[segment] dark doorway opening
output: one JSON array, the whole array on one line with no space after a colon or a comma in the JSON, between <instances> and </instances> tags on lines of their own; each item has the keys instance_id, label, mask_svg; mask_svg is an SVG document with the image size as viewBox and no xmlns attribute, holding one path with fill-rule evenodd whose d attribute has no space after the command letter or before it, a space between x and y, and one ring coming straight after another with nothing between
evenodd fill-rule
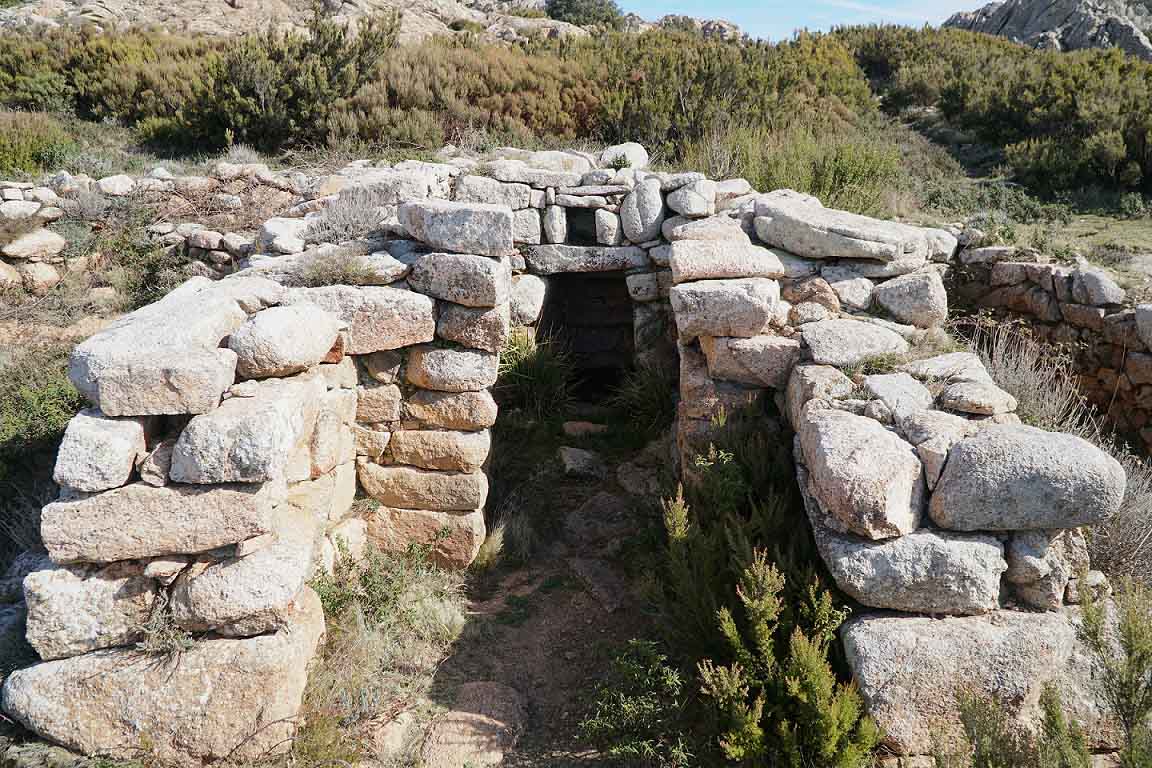
<instances>
[{"instance_id":1,"label":"dark doorway opening","mask_svg":"<svg viewBox=\"0 0 1152 768\"><path fill-rule=\"evenodd\" d=\"M620 383L625 372L633 366L634 354L633 310L624 275L621 271L601 273L569 273L550 276L547 297L539 326L543 337L565 349L571 357L576 373L575 395L580 400L595 403L607 396Z\"/></svg>"},{"instance_id":2,"label":"dark doorway opening","mask_svg":"<svg viewBox=\"0 0 1152 768\"><path fill-rule=\"evenodd\" d=\"M595 209L567 208L568 230L568 242L573 245L588 246L594 246L598 244Z\"/></svg>"}]
</instances>

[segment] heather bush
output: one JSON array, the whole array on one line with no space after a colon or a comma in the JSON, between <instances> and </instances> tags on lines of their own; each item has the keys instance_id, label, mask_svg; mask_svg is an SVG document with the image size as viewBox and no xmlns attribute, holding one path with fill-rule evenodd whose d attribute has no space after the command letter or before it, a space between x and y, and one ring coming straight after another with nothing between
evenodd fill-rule
<instances>
[{"instance_id":1,"label":"heather bush","mask_svg":"<svg viewBox=\"0 0 1152 768\"><path fill-rule=\"evenodd\" d=\"M551 18L582 26L603 25L615 28L622 24L622 13L615 0L547 0L545 7L545 13Z\"/></svg>"},{"instance_id":2,"label":"heather bush","mask_svg":"<svg viewBox=\"0 0 1152 768\"><path fill-rule=\"evenodd\" d=\"M1044 191L1074 190L1092 184L1113 188L1148 187L1152 182L1152 157L1147 150L1147 135L1152 123L1152 64L1115 49L1070 52L1040 51L996 37L957 30L876 26L847 28L836 34L854 49L860 65L883 95L886 108L895 113L910 107L935 107L955 126L972 132L978 139L1004 149L1005 160L1021 181Z\"/></svg>"},{"instance_id":3,"label":"heather bush","mask_svg":"<svg viewBox=\"0 0 1152 768\"><path fill-rule=\"evenodd\" d=\"M75 145L59 121L48 115L7 112L0 112L0 176L44 171L60 166Z\"/></svg>"},{"instance_id":4,"label":"heather bush","mask_svg":"<svg viewBox=\"0 0 1152 768\"><path fill-rule=\"evenodd\" d=\"M570 141L597 132L600 120L598 88L580 64L561 60L549 52L527 53L505 47L430 41L419 47L400 47L381 64L378 77L335 106L328 125L333 141L352 139L417 148L436 149L463 131L482 131L512 143L526 144L541 136Z\"/></svg>"}]
</instances>

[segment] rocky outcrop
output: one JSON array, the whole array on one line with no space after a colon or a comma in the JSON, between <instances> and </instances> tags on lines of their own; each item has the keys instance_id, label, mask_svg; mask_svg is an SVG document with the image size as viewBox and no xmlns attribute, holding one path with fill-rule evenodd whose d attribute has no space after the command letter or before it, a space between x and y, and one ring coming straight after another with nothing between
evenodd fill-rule
<instances>
[{"instance_id":1,"label":"rocky outcrop","mask_svg":"<svg viewBox=\"0 0 1152 768\"><path fill-rule=\"evenodd\" d=\"M1035 48L1057 50L1072 50L1117 47L1132 55L1152 61L1152 45L1147 32L1152 28L1152 15L1143 5L1125 0L1016 0L990 3L975 11L955 13L943 26L1002 36Z\"/></svg>"}]
</instances>

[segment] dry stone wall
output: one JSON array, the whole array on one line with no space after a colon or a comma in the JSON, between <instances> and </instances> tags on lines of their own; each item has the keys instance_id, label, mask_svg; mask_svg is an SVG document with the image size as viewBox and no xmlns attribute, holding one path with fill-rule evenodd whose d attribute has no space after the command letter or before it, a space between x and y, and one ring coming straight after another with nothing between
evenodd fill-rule
<instances>
[{"instance_id":1,"label":"dry stone wall","mask_svg":"<svg viewBox=\"0 0 1152 768\"><path fill-rule=\"evenodd\" d=\"M671 245L672 299L680 346L679 442L683 475L691 478L693 457L705 453L718 428L715 416L772 397L795 431L796 473L818 550L836 586L861 606L842 630L847 659L896 766L926 766L938 747L960 742L957 694L972 689L999 700L1027 728L1039 723L1038 698L1045 684L1054 683L1098 750L1116 750L1119 734L1095 696L1088 653L1076 641L1077 603L1084 589L1107 591L1107 579L1091 570L1081 529L1114 514L1125 494L1126 474L1113 458L1078 437L1051 433L1020 424L1014 399L996 384L976 354L964 351L940 353L949 304L942 276L958 245L953 235L826 209L810 197L782 191L763 195L738 216L745 227L729 229L731 240L682 240ZM696 231L721 231L710 223Z\"/></svg>"},{"instance_id":2,"label":"dry stone wall","mask_svg":"<svg viewBox=\"0 0 1152 768\"><path fill-rule=\"evenodd\" d=\"M1152 443L1152 304L1134 304L1106 270L1083 261L1070 265L1051 263L1039 252L1007 246L965 248L951 261L950 280L958 304L975 312L987 312L998 318L1023 323L1037 340L1059 346L1072 355L1082 394L1121 431L1138 433L1147 447Z\"/></svg>"},{"instance_id":3,"label":"dry stone wall","mask_svg":"<svg viewBox=\"0 0 1152 768\"><path fill-rule=\"evenodd\" d=\"M21 560L24 612L4 612L1 631L23 631L42 662L11 674L3 689L3 710L38 734L83 753L131 758L145 742L164 762L193 765L285 749L324 626L319 601L307 583L345 548L353 557L368 544L391 551L423 543L445 567L466 567L482 544L499 355L516 329L544 324L549 301L571 275L615 275L625 284L635 362L679 371L677 437L682 475L691 482L694 457L707 451L723 414L772 399L795 435L796 472L819 553L838 587L861 606L842 632L848 660L897 764L932 752L934 733L956 734L956 691L970 684L1001 700L1026 724L1034 724L1040 687L1055 681L1100 750L1115 747L1115 730L1090 692L1091 666L1075 639L1076 603L1086 589L1107 591L1106 578L1090 570L1082 530L1115 511L1125 492L1125 475L1115 460L1078 438L1020 425L1014 402L970 352L940 352L949 308L944 277L959 248L952 233L855 216L789 190L757 194L746 181L647 172L643 147L623 144L599 155L502 149L482 161L446 152L442 163L354 164L329 177L289 180L300 196L285 215L266 221L252 237L175 225L154 234L198 257L196 275L160 301L126 316L75 348L69 377L91 403L67 427L54 472L62 493L41 512L46 556ZM350 242L312 243L338 212L368 202L379 231ZM149 655L158 632L192 639L177 655ZM315 284L316 265L342 265L329 284ZM1070 295L1107 288L1071 279Z\"/></svg>"}]
</instances>

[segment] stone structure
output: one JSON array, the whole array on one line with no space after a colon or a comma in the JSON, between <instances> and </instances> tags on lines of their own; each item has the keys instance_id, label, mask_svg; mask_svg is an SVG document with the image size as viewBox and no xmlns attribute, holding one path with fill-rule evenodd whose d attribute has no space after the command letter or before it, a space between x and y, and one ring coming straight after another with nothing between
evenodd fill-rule
<instances>
[{"instance_id":1,"label":"stone structure","mask_svg":"<svg viewBox=\"0 0 1152 768\"><path fill-rule=\"evenodd\" d=\"M1035 340L1063 348L1072 357L1082 392L1119 430L1139 434L1145 444L1152 446L1152 305L1135 305L1107 271L1083 261L1069 265L1053 263L1036 251L1008 246L962 248L950 262L950 292L958 306L972 313L989 312L996 320L1020 323Z\"/></svg>"},{"instance_id":2,"label":"stone structure","mask_svg":"<svg viewBox=\"0 0 1152 768\"><path fill-rule=\"evenodd\" d=\"M1084 655L1075 642L1075 595L1104 581L1090 572L1081 529L1114 512L1124 495L1125 475L1115 460L1080 439L1021 426L1012 400L970 352L915 354L944 342L948 303L943 276L958 250L954 235L827 209L814 198L785 190L760 195L745 181L648 172L643 147L623 144L599 155L503 150L483 160L446 156L442 163L354 164L330 178L292 180L301 197L286 215L266 221L252 240L187 227L157 234L215 264L158 302L122 318L75 349L68 373L91 404L68 425L54 473L62 493L41 514L47 556L24 568L25 635L43 662L11 674L3 688L4 711L38 734L81 752L130 758L145 741L166 762L191 765L285 748L324 623L307 581L344 547L353 555L368 543L387 550L425 543L444 566L466 567L483 543L486 476L499 356L518 325L566 336L587 366L655 365L679 371L677 440L684 477L715 435L719 415L770 399L796 430L797 475L819 551L839 587L864 607L842 631L849 661L895 755L925 755L933 728L955 728L957 687L975 683L1033 723L1038 688L1051 679L1062 686L1099 748L1112 746L1114 733L1091 698ZM309 244L332 210L367 198L376 206L377 232L353 242ZM146 649L157 627L193 633L192 647L175 656L149 656ZM1110 292L1103 283L1083 280L1069 288L1085 305ZM309 284L318 264L341 265L325 285ZM235 272L209 255L231 248L240 254ZM595 326L611 343L582 347Z\"/></svg>"}]
</instances>

